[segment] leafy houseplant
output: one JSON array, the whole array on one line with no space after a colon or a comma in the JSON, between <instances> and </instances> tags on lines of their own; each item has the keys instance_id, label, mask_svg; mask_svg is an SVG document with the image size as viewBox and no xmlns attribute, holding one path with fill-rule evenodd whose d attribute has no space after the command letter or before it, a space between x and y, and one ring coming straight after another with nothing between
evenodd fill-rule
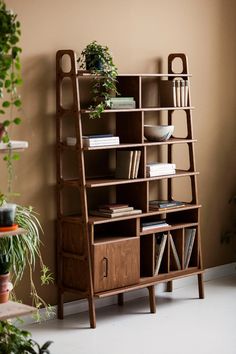
<instances>
[{"instance_id":1,"label":"leafy houseplant","mask_svg":"<svg viewBox=\"0 0 236 354\"><path fill-rule=\"evenodd\" d=\"M117 69L113 62L113 58L109 52L109 48L107 46L103 46L97 43L97 41L94 41L89 44L86 47L81 53L81 55L78 60L81 69L88 70L94 75L92 90L93 98L92 105L88 108L92 111L89 113L90 118L100 118L101 114L104 110L104 109L109 107L109 100L112 95L118 94L116 87Z\"/></svg>"},{"instance_id":2,"label":"leafy houseplant","mask_svg":"<svg viewBox=\"0 0 236 354\"><path fill-rule=\"evenodd\" d=\"M21 49L18 45L21 33L19 20L17 22L17 16L11 11L7 9L3 0L0 0L0 141L9 144L9 148L10 148L10 138L8 129L10 125L17 125L21 123L21 118L16 114L14 114L15 110L20 109L22 102L17 90L18 86L22 84L21 73L20 56ZM7 162L8 175L8 192L11 193L12 169L12 162L19 159L19 155L16 153L12 153L11 148L3 159Z\"/></svg>"},{"instance_id":3,"label":"leafy houseplant","mask_svg":"<svg viewBox=\"0 0 236 354\"><path fill-rule=\"evenodd\" d=\"M35 341L31 337L30 332L20 329L15 326L7 321L0 321L0 353L3 354L50 354L49 347L52 343L52 341L48 341L41 346Z\"/></svg>"}]
</instances>

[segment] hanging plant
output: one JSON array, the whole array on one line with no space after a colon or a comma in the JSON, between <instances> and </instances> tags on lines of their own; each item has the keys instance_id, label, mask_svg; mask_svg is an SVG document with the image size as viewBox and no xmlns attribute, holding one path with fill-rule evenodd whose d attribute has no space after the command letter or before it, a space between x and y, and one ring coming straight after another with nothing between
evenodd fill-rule
<instances>
[{"instance_id":1,"label":"hanging plant","mask_svg":"<svg viewBox=\"0 0 236 354\"><path fill-rule=\"evenodd\" d=\"M89 44L86 47L82 52L80 58L77 60L80 64L80 68L85 70L89 70L94 77L93 81L92 92L92 105L88 108L92 111L89 113L90 118L100 118L103 111L107 108L109 108L109 101L112 96L118 94L116 86L117 69L113 62L113 59L111 55L107 46L103 46L97 43L97 41L94 41Z\"/></svg>"},{"instance_id":2,"label":"hanging plant","mask_svg":"<svg viewBox=\"0 0 236 354\"><path fill-rule=\"evenodd\" d=\"M7 164L8 176L8 193L11 193L12 186L12 178L13 174L12 169L12 162L19 159L19 155L16 153L12 153L10 146L10 140L9 129L10 125L18 125L21 123L21 119L18 114L22 104L20 96L18 92L18 86L22 85L21 73L20 54L22 50L18 45L21 33L20 27L20 23L17 19L17 15L7 9L3 0L0 0L0 140L8 145L9 149L7 154L3 157Z\"/></svg>"}]
</instances>

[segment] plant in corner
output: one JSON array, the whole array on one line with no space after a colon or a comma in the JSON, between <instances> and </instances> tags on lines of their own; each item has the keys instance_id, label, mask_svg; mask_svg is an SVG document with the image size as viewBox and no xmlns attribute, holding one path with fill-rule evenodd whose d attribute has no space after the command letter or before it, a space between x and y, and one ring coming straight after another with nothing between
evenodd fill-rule
<instances>
[{"instance_id":1,"label":"plant in corner","mask_svg":"<svg viewBox=\"0 0 236 354\"><path fill-rule=\"evenodd\" d=\"M35 341L31 337L30 332L20 329L15 326L7 321L0 321L0 353L3 354L50 354L49 347L52 343L52 341L48 341L41 346Z\"/></svg>"},{"instance_id":2,"label":"plant in corner","mask_svg":"<svg viewBox=\"0 0 236 354\"><path fill-rule=\"evenodd\" d=\"M92 101L92 105L88 108L92 111L89 113L90 118L100 118L102 113L104 109L109 108L109 100L113 95L118 94L116 86L117 69L113 62L113 58L109 52L109 47L101 45L95 41L94 41L89 44L86 47L81 53L81 55L78 60L80 64L80 68L85 70L89 70L94 77L93 81L92 92L93 96Z\"/></svg>"}]
</instances>

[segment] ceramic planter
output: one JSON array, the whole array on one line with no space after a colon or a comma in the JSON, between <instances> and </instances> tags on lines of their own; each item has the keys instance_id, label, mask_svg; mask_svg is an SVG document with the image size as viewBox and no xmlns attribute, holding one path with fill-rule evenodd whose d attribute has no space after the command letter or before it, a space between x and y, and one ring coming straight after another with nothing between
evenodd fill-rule
<instances>
[{"instance_id":1,"label":"ceramic planter","mask_svg":"<svg viewBox=\"0 0 236 354\"><path fill-rule=\"evenodd\" d=\"M6 273L8 274L4 274L0 275L0 293L2 293L8 291L9 291L9 277L10 273Z\"/></svg>"},{"instance_id":2,"label":"ceramic planter","mask_svg":"<svg viewBox=\"0 0 236 354\"><path fill-rule=\"evenodd\" d=\"M11 226L13 226L15 217L16 208L16 204L8 203L7 203L0 207L0 227Z\"/></svg>"},{"instance_id":3,"label":"ceramic planter","mask_svg":"<svg viewBox=\"0 0 236 354\"><path fill-rule=\"evenodd\" d=\"M0 304L7 303L9 299L9 290L6 291L1 293L0 291Z\"/></svg>"}]
</instances>

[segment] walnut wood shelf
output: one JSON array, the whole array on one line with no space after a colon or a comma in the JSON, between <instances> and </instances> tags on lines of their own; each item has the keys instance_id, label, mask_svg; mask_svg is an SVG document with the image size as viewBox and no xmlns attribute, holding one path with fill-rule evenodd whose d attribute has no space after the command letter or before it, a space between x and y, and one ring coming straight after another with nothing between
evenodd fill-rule
<instances>
[{"instance_id":1,"label":"walnut wood shelf","mask_svg":"<svg viewBox=\"0 0 236 354\"><path fill-rule=\"evenodd\" d=\"M117 88L123 97L134 97L137 109L105 109L100 120L89 119L91 96L90 87L95 75L87 71L78 70L76 54L71 50L58 50L56 57L56 109L57 141L56 145L57 171L57 252L58 278L58 318L64 319L64 292L75 293L78 299L88 299L90 326L96 328L95 298L118 295L118 303L123 304L123 293L144 288L149 290L150 312L156 312L154 285L163 282L167 282L168 290L172 289L172 281L187 276L197 276L199 297L204 298L201 241L199 218L201 206L198 201L197 184L198 174L195 163L195 146L196 140L193 135L193 119L192 115L194 108L191 103L190 86L190 77L186 55L179 53L168 55L168 73L138 73L118 74L117 79ZM167 141L157 142L147 141L144 136L144 125L149 123L150 119L160 124L179 125L179 120L174 118L175 110L183 118L187 133L175 134ZM114 179L116 166L116 153L122 150L141 150L140 164L137 179ZM178 163L176 173L153 177L147 177L145 165L154 158L159 162L175 163L174 148L185 149L188 164ZM162 82L172 80L176 78L184 79L189 89L185 106L175 108L172 96L173 86L166 82L171 89L164 98L168 101L163 108L160 93ZM95 210L100 205L109 203L124 203L142 211L140 214L111 218L90 215L90 210ZM149 206L149 201L157 199L174 199L179 183L186 184L188 193L185 206L155 210ZM83 147L82 137L86 135L111 133L120 138L120 145ZM156 267L156 251L157 237L165 233L166 243L159 271ZM157 222L164 219L169 226L141 231L144 222ZM188 264L186 257L188 250L186 244L188 229L193 229L195 234ZM70 106L64 106L64 97L68 98L68 85L62 85L65 79L71 83L71 92L72 102ZM173 73L172 66L175 59L180 59L183 69L181 73ZM66 144L66 136L76 137L76 144L70 147ZM71 69L67 72L63 71L62 62L67 58ZM175 262L173 242L180 262Z\"/></svg>"}]
</instances>

